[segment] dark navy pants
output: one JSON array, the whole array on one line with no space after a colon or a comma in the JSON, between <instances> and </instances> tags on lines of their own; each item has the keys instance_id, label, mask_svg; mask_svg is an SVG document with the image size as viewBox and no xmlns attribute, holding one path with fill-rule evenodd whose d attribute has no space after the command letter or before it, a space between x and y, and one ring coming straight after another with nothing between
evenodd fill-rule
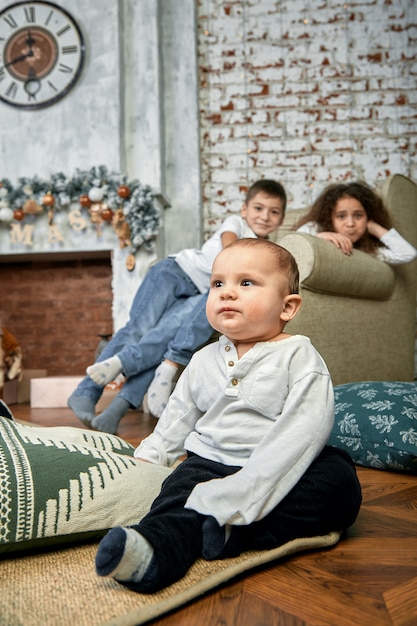
<instances>
[{"instance_id":1,"label":"dark navy pants","mask_svg":"<svg viewBox=\"0 0 417 626\"><path fill-rule=\"evenodd\" d=\"M220 558L234 557L247 550L259 550L276 548L292 539L326 534L332 531L343 531L355 521L361 504L361 489L353 463L347 453L327 445L297 484L272 512L261 520L245 526L234 526ZM189 568L202 553L202 524L207 517L183 506L195 485L215 478L221 478L236 472L241 468L221 464L190 454L164 482L159 496L155 500L150 511L139 524L132 527L141 533L154 547L154 555L147 572L141 583L134 583L135 590L146 593L156 591L169 585L183 577Z\"/></svg>"}]
</instances>

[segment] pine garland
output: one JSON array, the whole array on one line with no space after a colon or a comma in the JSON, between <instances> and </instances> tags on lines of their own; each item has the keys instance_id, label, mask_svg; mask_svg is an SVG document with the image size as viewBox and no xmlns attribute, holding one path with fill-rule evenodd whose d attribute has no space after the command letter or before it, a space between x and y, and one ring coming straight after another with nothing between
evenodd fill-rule
<instances>
[{"instance_id":1,"label":"pine garland","mask_svg":"<svg viewBox=\"0 0 417 626\"><path fill-rule=\"evenodd\" d=\"M62 172L52 173L49 179L42 179L37 176L20 178L15 186L6 178L0 180L0 224L24 219L26 214L39 215L49 210L58 211L68 211L75 203L79 203L80 209L89 212L89 207L98 202L100 210L105 209L107 213L106 218L99 218L102 223L111 222L116 230L115 216L122 211L124 220L128 227L127 245L133 254L142 246L149 251L154 251L154 240L161 228L161 215L150 186L141 184L138 180L128 180L125 174L109 172L106 166L100 165L87 170L77 169L72 177L68 177Z\"/></svg>"}]
</instances>

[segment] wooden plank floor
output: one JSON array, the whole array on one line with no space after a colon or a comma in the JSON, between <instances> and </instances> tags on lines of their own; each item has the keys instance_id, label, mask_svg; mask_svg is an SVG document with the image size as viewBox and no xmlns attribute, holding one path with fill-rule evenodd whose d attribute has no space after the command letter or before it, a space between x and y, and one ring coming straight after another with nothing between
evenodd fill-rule
<instances>
[{"instance_id":1,"label":"wooden plank floor","mask_svg":"<svg viewBox=\"0 0 417 626\"><path fill-rule=\"evenodd\" d=\"M359 468L358 473L363 490L363 504L357 520L337 546L329 550L296 555L284 562L279 562L237 579L189 605L153 622L157 626L270 626L417 626L417 476ZM27 405L13 405L11 408L16 418L47 426L65 425L83 427L69 409L32 409ZM135 445L153 429L157 420L138 411L132 411L122 420L118 435Z\"/></svg>"}]
</instances>

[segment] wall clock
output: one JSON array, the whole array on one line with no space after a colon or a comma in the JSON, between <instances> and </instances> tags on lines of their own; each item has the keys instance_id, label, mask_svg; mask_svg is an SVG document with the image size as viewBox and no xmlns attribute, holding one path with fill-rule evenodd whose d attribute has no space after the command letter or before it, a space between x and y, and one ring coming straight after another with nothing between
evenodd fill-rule
<instances>
[{"instance_id":1,"label":"wall clock","mask_svg":"<svg viewBox=\"0 0 417 626\"><path fill-rule=\"evenodd\" d=\"M33 0L13 3L0 11L0 100L10 105L26 109L38 109L51 105L65 96L79 79L84 62L85 46L81 30L72 16L60 6L49 2Z\"/></svg>"}]
</instances>

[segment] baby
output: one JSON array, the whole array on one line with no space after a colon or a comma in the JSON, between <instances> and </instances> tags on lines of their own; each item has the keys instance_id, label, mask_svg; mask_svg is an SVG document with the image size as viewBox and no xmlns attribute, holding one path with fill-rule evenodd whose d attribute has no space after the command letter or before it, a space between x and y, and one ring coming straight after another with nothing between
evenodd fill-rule
<instances>
[{"instance_id":1,"label":"baby","mask_svg":"<svg viewBox=\"0 0 417 626\"><path fill-rule=\"evenodd\" d=\"M344 452L326 445L334 420L333 388L326 365L306 336L289 336L284 327L297 313L301 305L297 264L291 254L280 246L264 239L239 239L225 247L214 260L206 312L210 324L222 334L220 339L197 352L183 373L153 433L140 444L134 453L138 459L170 466L186 453L185 458L165 481L149 512L136 526L113 528L101 541L96 557L96 571L101 576L111 576L124 585L139 592L152 592L169 585L182 577L197 558L215 559L235 556L246 550L275 548L294 538L312 536L346 528L355 521L361 502L361 490L352 461Z\"/></svg>"}]
</instances>

